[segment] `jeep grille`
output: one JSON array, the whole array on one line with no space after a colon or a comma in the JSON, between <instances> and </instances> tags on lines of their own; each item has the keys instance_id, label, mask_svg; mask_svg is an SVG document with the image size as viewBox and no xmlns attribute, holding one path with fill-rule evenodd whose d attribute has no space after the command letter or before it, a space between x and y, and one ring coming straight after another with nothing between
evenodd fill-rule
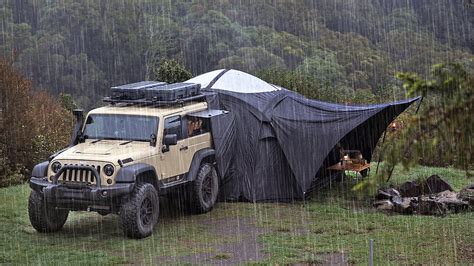
<instances>
[{"instance_id":1,"label":"jeep grille","mask_svg":"<svg viewBox=\"0 0 474 266\"><path fill-rule=\"evenodd\" d=\"M94 180L94 176L90 170L71 170L67 169L59 178L58 181L69 182L76 182L85 183L96 184L96 180ZM83 165L86 166L90 166L97 169L97 171L100 175L101 166L99 164L98 166L92 165ZM69 164L64 164L65 167ZM72 165L74 164L70 164L68 165ZM77 164L74 165L78 166Z\"/></svg>"}]
</instances>

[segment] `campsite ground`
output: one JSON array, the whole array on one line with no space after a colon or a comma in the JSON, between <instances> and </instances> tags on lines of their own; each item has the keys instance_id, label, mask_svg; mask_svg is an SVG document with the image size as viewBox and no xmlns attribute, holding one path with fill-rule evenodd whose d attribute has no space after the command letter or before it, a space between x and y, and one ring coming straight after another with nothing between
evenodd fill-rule
<instances>
[{"instance_id":1,"label":"campsite ground","mask_svg":"<svg viewBox=\"0 0 474 266\"><path fill-rule=\"evenodd\" d=\"M93 213L72 213L63 230L58 233L48 235L36 233L29 223L27 211L28 185L0 189L0 263L27 264L98 263L105 264L128 263L132 264L165 262L170 263L214 264L229 263L346 263L367 264L369 239L375 240L375 264L437 264L474 263L474 213L451 214L445 217L389 215L373 210L367 200L359 200L352 196L350 188L354 181L350 180L314 194L311 200L292 204L270 203L219 203L211 213L200 215L185 215L172 212L173 206L167 203L152 237L141 240L124 239L117 217L113 215L103 217ZM466 178L462 171L446 168L415 167L408 173L396 168L392 182L396 183L436 174L446 179L457 190L473 181Z\"/></svg>"}]
</instances>

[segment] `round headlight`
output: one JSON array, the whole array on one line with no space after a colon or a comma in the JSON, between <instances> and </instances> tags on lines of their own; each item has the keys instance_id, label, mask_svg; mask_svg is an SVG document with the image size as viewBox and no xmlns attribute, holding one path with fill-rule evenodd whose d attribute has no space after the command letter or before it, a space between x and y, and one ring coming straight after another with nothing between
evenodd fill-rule
<instances>
[{"instance_id":1,"label":"round headlight","mask_svg":"<svg viewBox=\"0 0 474 266\"><path fill-rule=\"evenodd\" d=\"M58 173L62 166L61 163L57 162L54 162L51 167L51 169L55 174Z\"/></svg>"},{"instance_id":2,"label":"round headlight","mask_svg":"<svg viewBox=\"0 0 474 266\"><path fill-rule=\"evenodd\" d=\"M103 169L105 174L105 175L109 176L112 176L114 173L114 167L110 164L106 164Z\"/></svg>"}]
</instances>

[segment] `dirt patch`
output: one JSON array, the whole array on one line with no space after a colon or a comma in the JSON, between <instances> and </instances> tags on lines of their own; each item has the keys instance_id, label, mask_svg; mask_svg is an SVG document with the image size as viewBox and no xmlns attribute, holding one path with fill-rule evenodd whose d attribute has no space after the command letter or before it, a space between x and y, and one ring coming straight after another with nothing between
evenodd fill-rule
<instances>
[{"instance_id":1,"label":"dirt patch","mask_svg":"<svg viewBox=\"0 0 474 266\"><path fill-rule=\"evenodd\" d=\"M209 243L208 248L214 252L198 253L186 256L170 257L172 256L163 256L156 258L156 263L175 263L180 264L184 263L197 264L240 264L252 262L258 262L263 260L269 256L263 252L263 245L258 242L258 237L262 234L270 230L255 226L256 222L254 218L246 217L234 217L215 219L208 218L199 221L205 226L209 233L218 236L223 236L231 240L224 243Z\"/></svg>"},{"instance_id":2,"label":"dirt patch","mask_svg":"<svg viewBox=\"0 0 474 266\"><path fill-rule=\"evenodd\" d=\"M466 243L462 245L458 248L458 254L461 263L465 262L474 263L474 245L472 244L466 244Z\"/></svg>"},{"instance_id":3,"label":"dirt patch","mask_svg":"<svg viewBox=\"0 0 474 266\"><path fill-rule=\"evenodd\" d=\"M313 261L308 261L297 264L295 265L352 265L348 259L348 257L345 253L335 252L334 253L330 253L316 254L317 259Z\"/></svg>"},{"instance_id":4,"label":"dirt patch","mask_svg":"<svg viewBox=\"0 0 474 266\"><path fill-rule=\"evenodd\" d=\"M348 256L344 253L339 253L335 252L337 253L330 253L322 255L321 256L322 263L319 263L319 265L352 265L349 263Z\"/></svg>"}]
</instances>

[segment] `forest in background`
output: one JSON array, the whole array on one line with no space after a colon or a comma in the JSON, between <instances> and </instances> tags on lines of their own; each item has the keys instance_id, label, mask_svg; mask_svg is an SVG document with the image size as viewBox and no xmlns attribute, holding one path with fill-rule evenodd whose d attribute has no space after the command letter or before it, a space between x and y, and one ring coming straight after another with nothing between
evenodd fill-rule
<instances>
[{"instance_id":1,"label":"forest in background","mask_svg":"<svg viewBox=\"0 0 474 266\"><path fill-rule=\"evenodd\" d=\"M314 89L338 93L315 94L320 98L340 102L350 102L357 90L362 90L363 99L371 99L371 95L382 95L384 100L397 98L392 92L401 85L393 78L397 71L410 71L426 76L434 63L454 61L473 67L474 37L474 9L468 1L460 0L431 1L427 0L312 0L261 0L215 0L201 1L179 0L133 0L127 1L63 0L57 1L35 0L0 0L0 55L13 61L16 68L33 82L33 87L45 89L55 95L62 93L70 93L78 104L87 109L98 105L110 86L155 78L156 69L163 59L176 59L195 75L221 68L235 68L273 80L268 73L269 68L281 73L294 72L311 79ZM350 95L345 98L339 95Z\"/></svg>"},{"instance_id":2,"label":"forest in background","mask_svg":"<svg viewBox=\"0 0 474 266\"><path fill-rule=\"evenodd\" d=\"M80 0L0 0L0 57L4 59L0 63L0 130L0 185L9 183L22 179L35 163L67 144L72 121L69 111L76 106L89 109L100 105L110 86L145 80L159 79L162 63L174 59L190 71L193 76L220 68L234 68L254 74L268 81L299 92L311 98L343 103L371 103L392 101L405 97L411 85L403 87L401 81L395 77L397 72L413 72L419 76L407 78L414 80L430 78L433 64L456 62L467 71L463 75L448 69L445 76L439 78L439 84L454 77L457 82L446 90L460 92L465 102L455 101L454 105L472 109L472 92L465 89L472 85L474 66L474 5L465 0L394 0L390 1L378 0L210 0L206 1L170 0ZM452 138L444 138L429 145L456 153L459 147L451 148ZM445 105L441 94L426 99L423 108L428 112L430 107ZM468 153L473 149L468 130L461 147ZM451 165L453 161L441 162L430 161L431 165ZM452 117L467 112L463 109L446 117ZM468 156L467 164L473 163ZM423 140L427 135L418 135Z\"/></svg>"}]
</instances>

